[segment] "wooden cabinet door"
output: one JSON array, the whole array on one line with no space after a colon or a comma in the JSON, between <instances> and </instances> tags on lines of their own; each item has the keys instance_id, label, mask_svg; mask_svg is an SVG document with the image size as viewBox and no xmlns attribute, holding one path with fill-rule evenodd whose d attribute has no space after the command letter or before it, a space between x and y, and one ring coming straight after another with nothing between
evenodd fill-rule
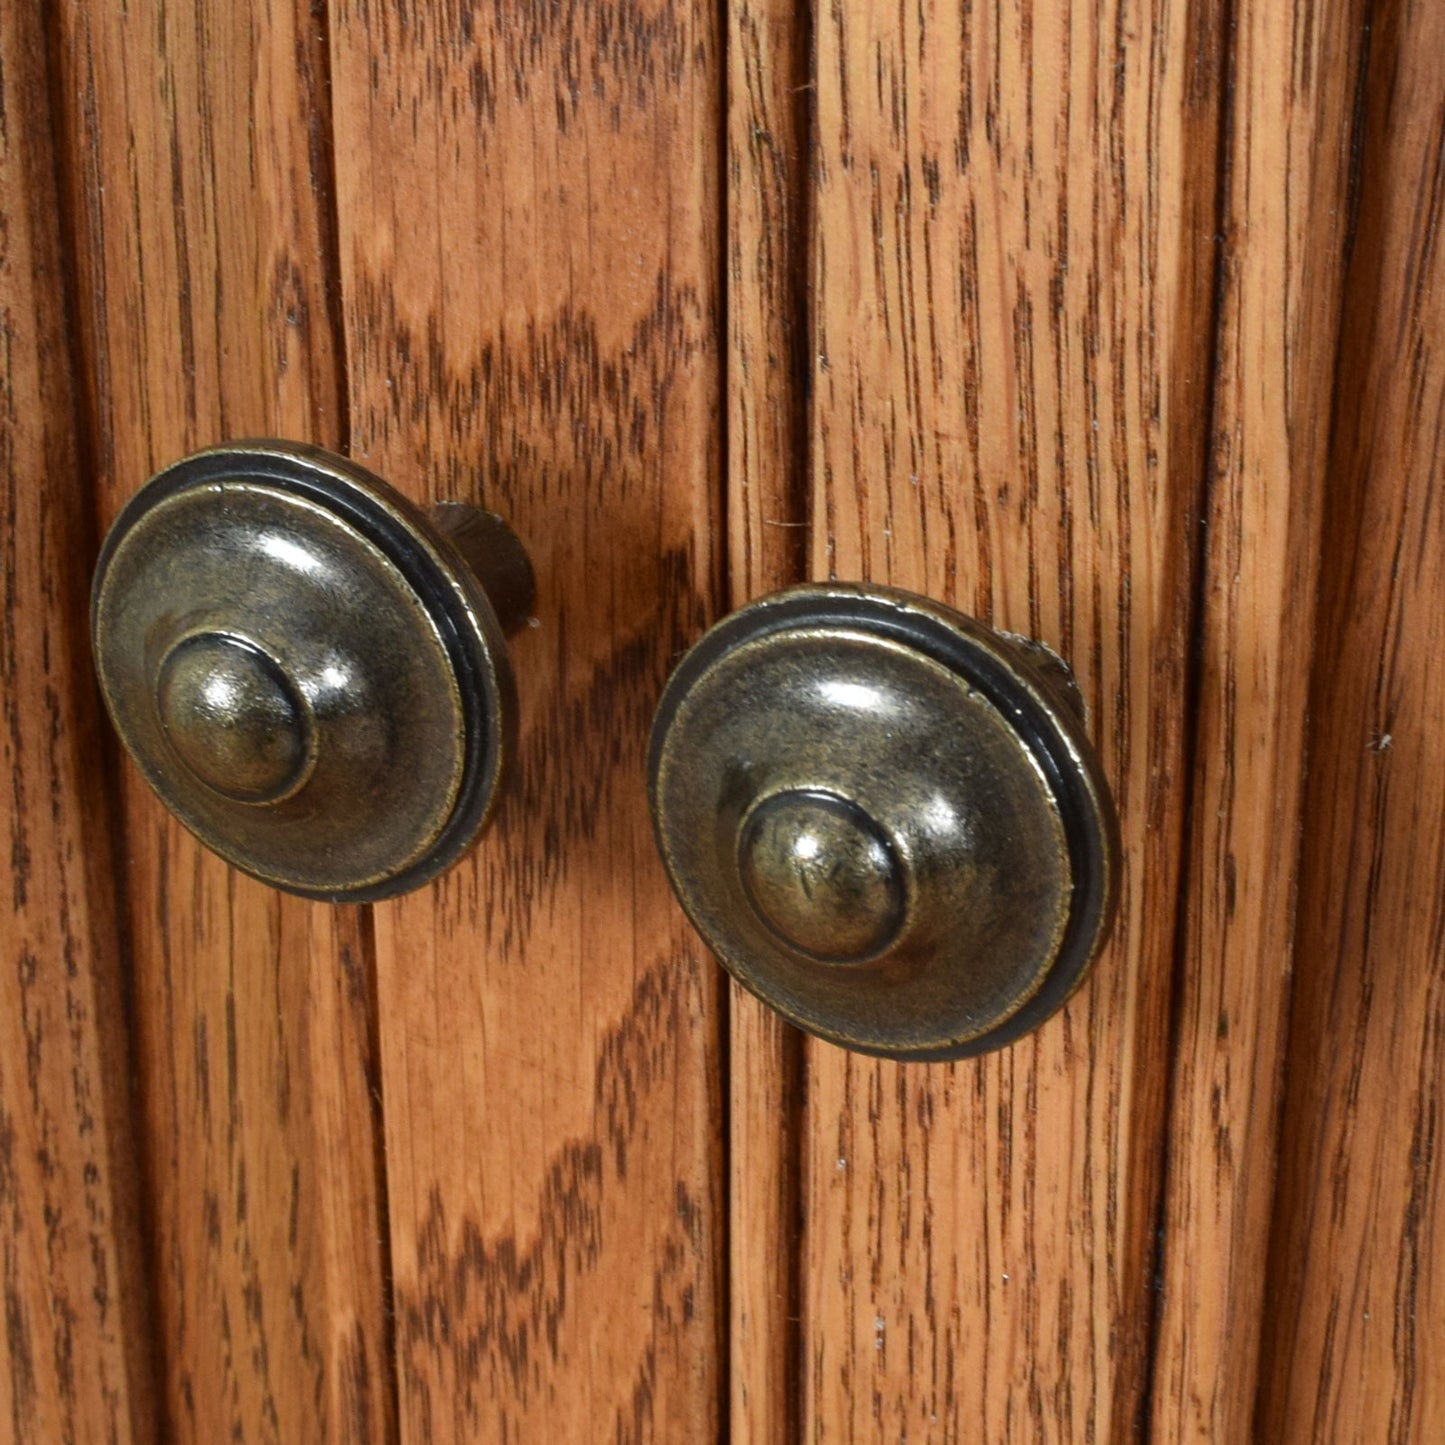
<instances>
[{"instance_id":1,"label":"wooden cabinet door","mask_svg":"<svg viewBox=\"0 0 1445 1445\"><path fill-rule=\"evenodd\" d=\"M1445 1322L1435 1225L1445 1220L1435 1134L1444 1072L1441 771L1430 745L1445 678L1433 637L1445 590L1445 508L1435 505L1445 413L1445 18L1428 0L1061 0L800 6L780 0L134 0L0 5L0 670L11 903L0 915L0 1438L22 1442L869 1441L1421 1441L1445 1434L1445 1392L1428 1346ZM643 759L653 705L679 656L728 607L795 580L892 582L1052 645L1072 662L1122 818L1123 894L1111 946L1065 1011L1014 1047L958 1066L885 1064L800 1037L730 985L681 917L654 852ZM416 499L482 502L512 520L538 571L536 618L513 642L523 729L504 803L476 850L433 886L372 909L316 906L270 892L207 855L150 797L100 718L86 643L86 589L101 531L150 472L199 445L269 434L345 449Z\"/></svg>"}]
</instances>

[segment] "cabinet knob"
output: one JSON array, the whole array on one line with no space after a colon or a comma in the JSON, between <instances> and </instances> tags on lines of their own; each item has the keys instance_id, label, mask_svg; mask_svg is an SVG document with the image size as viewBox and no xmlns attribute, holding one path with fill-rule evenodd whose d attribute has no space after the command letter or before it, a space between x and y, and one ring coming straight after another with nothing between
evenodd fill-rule
<instances>
[{"instance_id":1,"label":"cabinet knob","mask_svg":"<svg viewBox=\"0 0 1445 1445\"><path fill-rule=\"evenodd\" d=\"M469 846L489 815L515 734L515 700L504 634L526 620L534 598L531 568L521 544L500 517L449 503L427 515L356 463L314 448L270 440L241 442L194 454L161 471L126 504L103 544L92 591L92 642L102 693L124 744L159 798L201 841L244 872L287 892L334 901L368 901L414 889L450 865Z\"/></svg>"},{"instance_id":2,"label":"cabinet knob","mask_svg":"<svg viewBox=\"0 0 1445 1445\"><path fill-rule=\"evenodd\" d=\"M1054 1013L1078 985L1106 936L1114 907L1119 849L1114 806L1086 735L1083 703L1066 665L1045 647L996 631L923 597L881 587L828 584L790 589L759 600L721 621L689 652L668 682L655 719L649 758L650 801L659 847L675 891L698 931L738 981L800 1028L856 1051L900 1059L955 1060L1006 1045Z\"/></svg>"}]
</instances>

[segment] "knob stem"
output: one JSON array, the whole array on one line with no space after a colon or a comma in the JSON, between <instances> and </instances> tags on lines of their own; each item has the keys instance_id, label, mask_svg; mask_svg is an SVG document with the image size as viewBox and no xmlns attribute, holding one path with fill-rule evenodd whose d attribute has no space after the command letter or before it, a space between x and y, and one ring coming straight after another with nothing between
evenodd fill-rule
<instances>
[{"instance_id":1,"label":"knob stem","mask_svg":"<svg viewBox=\"0 0 1445 1445\"><path fill-rule=\"evenodd\" d=\"M461 555L484 590L507 636L512 636L530 621L535 600L535 581L532 566L523 544L505 520L495 513L463 503L443 502L430 509L431 520Z\"/></svg>"}]
</instances>

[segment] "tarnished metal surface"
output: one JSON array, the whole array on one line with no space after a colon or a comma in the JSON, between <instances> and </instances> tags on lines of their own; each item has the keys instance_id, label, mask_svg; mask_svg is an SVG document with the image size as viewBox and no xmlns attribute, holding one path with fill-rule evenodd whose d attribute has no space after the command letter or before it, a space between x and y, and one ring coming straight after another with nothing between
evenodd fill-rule
<instances>
[{"instance_id":1,"label":"tarnished metal surface","mask_svg":"<svg viewBox=\"0 0 1445 1445\"><path fill-rule=\"evenodd\" d=\"M487 818L514 736L514 693L501 622L468 560L499 587L498 608L516 622L531 604L531 575L520 545L501 520L450 503L437 525L363 467L318 449L262 440L198 453L160 472L126 505L101 550L92 596L92 641L102 690L121 737L154 791L192 832L235 866L281 889L316 898L359 901L405 892L439 873L468 847Z\"/></svg>"},{"instance_id":2,"label":"tarnished metal surface","mask_svg":"<svg viewBox=\"0 0 1445 1445\"><path fill-rule=\"evenodd\" d=\"M1068 670L1047 648L999 633L929 600L886 588L832 584L788 589L747 606L712 629L678 666L659 705L650 754L651 803L660 849L678 895L699 932L739 981L800 1027L848 1048L901 1059L958 1059L1007 1044L1038 1024L1065 1002L1099 949L1112 915L1119 843L1112 803L1085 733L1082 706Z\"/></svg>"}]
</instances>

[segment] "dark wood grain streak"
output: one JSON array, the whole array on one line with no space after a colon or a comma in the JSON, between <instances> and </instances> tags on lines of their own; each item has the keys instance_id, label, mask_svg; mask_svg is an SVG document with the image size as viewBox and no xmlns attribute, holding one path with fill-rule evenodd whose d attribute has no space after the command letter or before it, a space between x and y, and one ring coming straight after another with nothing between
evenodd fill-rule
<instances>
[{"instance_id":1,"label":"dark wood grain streak","mask_svg":"<svg viewBox=\"0 0 1445 1445\"><path fill-rule=\"evenodd\" d=\"M716 1439L727 1382L719 976L671 901L645 810L644 746L665 673L713 615L720 596L720 43L717 7L690 0L514 6L336 0L331 17L342 257L353 451L417 498L480 501L507 515L530 550L537 575L536 619L513 642L523 733L498 817L473 854L428 890L376 910L402 1438L410 1442L571 1440L676 1441Z\"/></svg>"},{"instance_id":2,"label":"dark wood grain streak","mask_svg":"<svg viewBox=\"0 0 1445 1445\"><path fill-rule=\"evenodd\" d=\"M1125 850L1120 914L1111 946L1065 1013L1011 1049L967 1066L896 1066L808 1044L804 1425L808 1439L1116 1441L1141 1430L1168 1066L1168 1009L1184 799L1183 705L1207 424L1222 18L1215 4L1005 3L952 9L861 3L818 7L812 457L816 575L892 581L1053 645L1074 664L1121 815Z\"/></svg>"},{"instance_id":3,"label":"dark wood grain streak","mask_svg":"<svg viewBox=\"0 0 1445 1445\"><path fill-rule=\"evenodd\" d=\"M808 546L807 391L811 372L807 232L808 165L813 105L811 30L807 9L787 0L733 0L727 11L727 371L727 496L729 599L732 606L804 578ZM799 1186L804 1090L802 1038L777 1015L736 986L729 993L729 1274L731 1330L729 1439L766 1445L798 1439L801 1426L799 1389L801 1234Z\"/></svg>"},{"instance_id":4,"label":"dark wood grain streak","mask_svg":"<svg viewBox=\"0 0 1445 1445\"><path fill-rule=\"evenodd\" d=\"M1372 6L1356 229L1347 279L1325 528L1285 1116L1265 1318L1257 1438L1283 1442L1426 1442L1445 1437L1445 1376L1439 1367L1438 1342L1445 1329L1445 1177L1438 1140L1445 1064L1445 827L1438 754L1445 685L1438 630L1445 601L1445 91L1441 84L1445 10L1428 0L1386 0Z\"/></svg>"},{"instance_id":5,"label":"dark wood grain streak","mask_svg":"<svg viewBox=\"0 0 1445 1445\"><path fill-rule=\"evenodd\" d=\"M126 765L127 882L148 1193L154 1204L157 1318L169 1436L188 1442L379 1442L391 1436L391 1368L386 1339L366 931L359 912L301 904L232 873L173 823ZM341 439L341 353L328 316L327 118L322 37L310 4L279 1L258 7L138 0L126 6L57 5L56 20L67 173L80 269L81 328L99 510L105 523L155 468L194 448L240 435L278 435L335 446Z\"/></svg>"},{"instance_id":6,"label":"dark wood grain streak","mask_svg":"<svg viewBox=\"0 0 1445 1445\"><path fill-rule=\"evenodd\" d=\"M1197 656L1200 667L1171 1100L1160 1319L1153 1378L1151 1436L1160 1441L1243 1442L1251 1438L1283 1075L1316 588L1345 243L1351 126L1365 7L1356 0L1290 4L1248 2L1235 6L1230 35L1220 302Z\"/></svg>"},{"instance_id":7,"label":"dark wood grain streak","mask_svg":"<svg viewBox=\"0 0 1445 1445\"><path fill-rule=\"evenodd\" d=\"M0 916L0 1434L15 1445L99 1442L127 1445L155 1439L155 1356L139 1208L134 1103L125 1016L108 785L96 766L99 719L86 645L88 572L94 534L77 436L79 418L72 373L42 5L18 0L0 8L0 607L0 760L7 777L1 811L8 885Z\"/></svg>"}]
</instances>

